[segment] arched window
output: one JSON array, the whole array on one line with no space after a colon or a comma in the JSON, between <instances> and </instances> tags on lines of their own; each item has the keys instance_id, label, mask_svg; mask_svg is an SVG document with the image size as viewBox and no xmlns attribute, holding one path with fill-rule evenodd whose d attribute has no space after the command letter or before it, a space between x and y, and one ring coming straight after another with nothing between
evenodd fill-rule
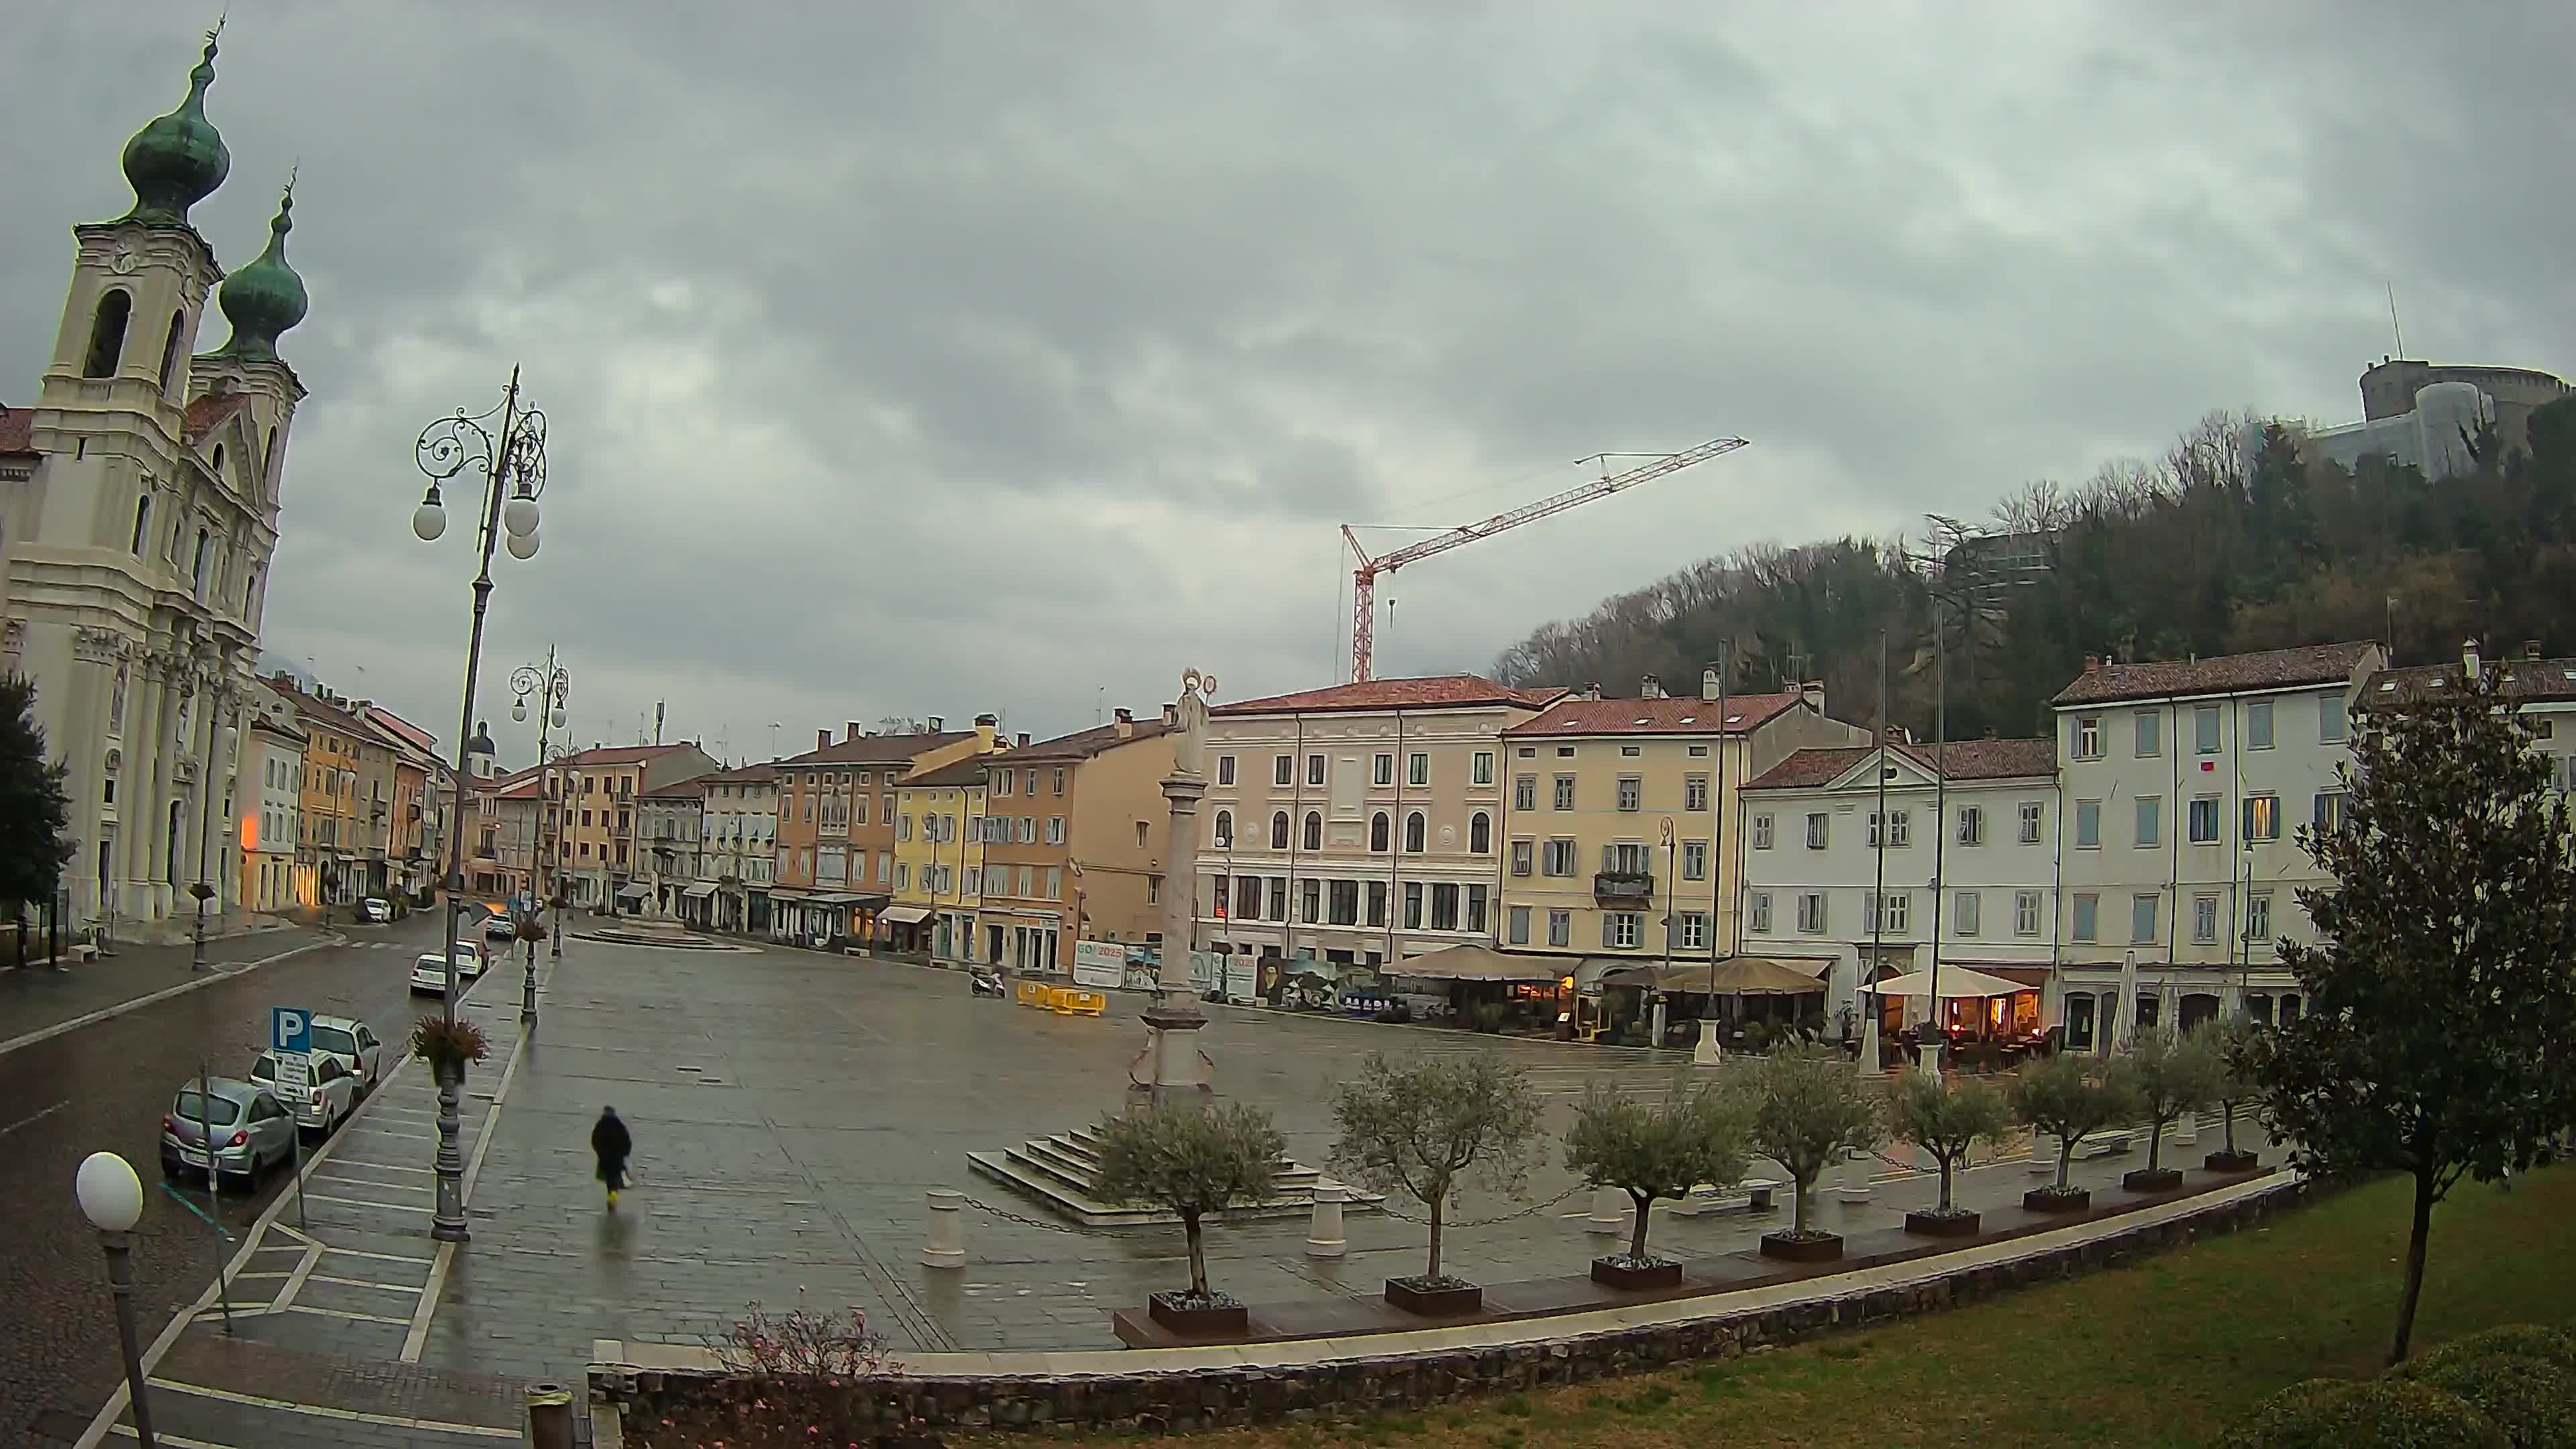
<instances>
[{"instance_id":1,"label":"arched window","mask_svg":"<svg viewBox=\"0 0 2576 1449\"><path fill-rule=\"evenodd\" d=\"M1232 846L1233 828L1232 816L1230 811L1221 810L1216 813L1214 823L1215 841L1218 847L1224 848Z\"/></svg>"},{"instance_id":2,"label":"arched window","mask_svg":"<svg viewBox=\"0 0 2576 1449\"><path fill-rule=\"evenodd\" d=\"M1271 848L1275 850L1285 850L1289 848L1290 836L1290 818L1286 811L1275 812L1271 824Z\"/></svg>"},{"instance_id":3,"label":"arched window","mask_svg":"<svg viewBox=\"0 0 2576 1449\"><path fill-rule=\"evenodd\" d=\"M210 470L220 483L223 476L226 455L224 446L219 442L213 450Z\"/></svg>"},{"instance_id":4,"label":"arched window","mask_svg":"<svg viewBox=\"0 0 2576 1449\"><path fill-rule=\"evenodd\" d=\"M197 533L192 566L192 585L199 597L203 596L210 553L210 532L202 526Z\"/></svg>"},{"instance_id":5,"label":"arched window","mask_svg":"<svg viewBox=\"0 0 2576 1449\"><path fill-rule=\"evenodd\" d=\"M1320 851L1322 844L1322 818L1319 812L1309 811L1305 817L1303 833L1303 848L1308 851Z\"/></svg>"},{"instance_id":6,"label":"arched window","mask_svg":"<svg viewBox=\"0 0 2576 1449\"><path fill-rule=\"evenodd\" d=\"M139 557L146 538L151 502L149 493L138 498L134 519L130 552Z\"/></svg>"},{"instance_id":7,"label":"arched window","mask_svg":"<svg viewBox=\"0 0 2576 1449\"><path fill-rule=\"evenodd\" d=\"M1478 811L1471 816L1470 833L1470 849L1473 854L1485 854L1491 852L1491 818L1486 812Z\"/></svg>"},{"instance_id":8,"label":"arched window","mask_svg":"<svg viewBox=\"0 0 2576 1449\"><path fill-rule=\"evenodd\" d=\"M83 376L90 378L108 378L114 375L120 362L131 311L131 294L121 289L112 289L102 295L97 306Z\"/></svg>"},{"instance_id":9,"label":"arched window","mask_svg":"<svg viewBox=\"0 0 2576 1449\"><path fill-rule=\"evenodd\" d=\"M1421 853L1425 850L1426 818L1422 812L1417 811L1408 813L1405 826L1405 850L1409 853Z\"/></svg>"},{"instance_id":10,"label":"arched window","mask_svg":"<svg viewBox=\"0 0 2576 1449\"><path fill-rule=\"evenodd\" d=\"M1370 834L1370 848L1372 852L1385 853L1390 847L1390 817L1384 812L1378 812L1372 818Z\"/></svg>"},{"instance_id":11,"label":"arched window","mask_svg":"<svg viewBox=\"0 0 2576 1449\"><path fill-rule=\"evenodd\" d=\"M245 619L253 617L261 573L260 568L254 567L248 571L243 592L242 613Z\"/></svg>"},{"instance_id":12,"label":"arched window","mask_svg":"<svg viewBox=\"0 0 2576 1449\"><path fill-rule=\"evenodd\" d=\"M165 393L174 390L177 384L176 372L185 321L185 312L174 312L171 317L160 367L161 384Z\"/></svg>"}]
</instances>

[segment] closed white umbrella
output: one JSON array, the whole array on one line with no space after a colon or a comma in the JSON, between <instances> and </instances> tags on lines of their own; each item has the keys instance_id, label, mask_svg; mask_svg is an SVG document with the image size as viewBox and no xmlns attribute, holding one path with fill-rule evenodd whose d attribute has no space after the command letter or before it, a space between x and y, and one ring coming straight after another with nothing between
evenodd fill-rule
<instances>
[{"instance_id":1,"label":"closed white umbrella","mask_svg":"<svg viewBox=\"0 0 2576 1449\"><path fill-rule=\"evenodd\" d=\"M1880 1004L1878 998L1868 993L1868 988L1863 986L1861 1000L1861 1014L1863 1021L1860 1057L1860 1068L1864 1075L1875 1076L1881 1071L1880 1016Z\"/></svg>"},{"instance_id":2,"label":"closed white umbrella","mask_svg":"<svg viewBox=\"0 0 2576 1449\"><path fill-rule=\"evenodd\" d=\"M2136 952L2125 952L2118 982L2118 999L2114 1008L2114 1019L2106 1038L2118 1049L2125 1050L2133 1043L2135 1032L2135 1000L2138 984Z\"/></svg>"}]
</instances>

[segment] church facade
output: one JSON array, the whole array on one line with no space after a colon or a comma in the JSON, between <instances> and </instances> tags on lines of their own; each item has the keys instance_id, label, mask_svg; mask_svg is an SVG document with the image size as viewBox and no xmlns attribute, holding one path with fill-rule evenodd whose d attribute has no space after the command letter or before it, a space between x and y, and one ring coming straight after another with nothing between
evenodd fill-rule
<instances>
[{"instance_id":1,"label":"church facade","mask_svg":"<svg viewBox=\"0 0 2576 1449\"><path fill-rule=\"evenodd\" d=\"M136 204L116 221L77 225L72 276L56 342L32 407L0 412L0 560L6 572L0 667L33 679L49 752L66 765L76 854L63 873L69 922L107 922L119 935L194 914L196 883L211 887L210 911L243 901L238 823L259 817L264 797L251 729L260 628L289 437L305 391L276 344L307 312L305 288L286 260L291 181L260 257L228 276L188 213L224 181L231 160L205 109L217 46L210 35L183 102L133 136L121 158ZM198 351L210 301L222 310L230 332L221 346Z\"/></svg>"}]
</instances>

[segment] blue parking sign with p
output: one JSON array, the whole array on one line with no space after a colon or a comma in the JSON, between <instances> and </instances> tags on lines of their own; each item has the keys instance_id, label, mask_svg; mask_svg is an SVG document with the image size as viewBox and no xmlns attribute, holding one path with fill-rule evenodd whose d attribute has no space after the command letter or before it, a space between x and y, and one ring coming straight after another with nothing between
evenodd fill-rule
<instances>
[{"instance_id":1,"label":"blue parking sign with p","mask_svg":"<svg viewBox=\"0 0 2576 1449\"><path fill-rule=\"evenodd\" d=\"M272 1050L283 1053L305 1053L309 1051L310 1029L310 1014L299 1008L277 1007L272 1010Z\"/></svg>"}]
</instances>

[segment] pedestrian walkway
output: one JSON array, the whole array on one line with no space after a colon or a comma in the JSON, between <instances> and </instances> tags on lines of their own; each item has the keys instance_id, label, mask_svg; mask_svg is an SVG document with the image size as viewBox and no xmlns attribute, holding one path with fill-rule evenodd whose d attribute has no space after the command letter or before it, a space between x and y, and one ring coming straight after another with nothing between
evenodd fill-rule
<instances>
[{"instance_id":1,"label":"pedestrian walkway","mask_svg":"<svg viewBox=\"0 0 2576 1449\"><path fill-rule=\"evenodd\" d=\"M458 1249L434 1240L437 1091L423 1063L406 1059L342 1129L306 1159L300 1185L286 1187L253 1227L225 1276L155 1343L149 1381L156 1437L182 1448L239 1449L474 1445L518 1438L524 1414L522 1381L499 1373L417 1366L421 1346ZM457 1013L486 1031L492 1055L470 1075L459 1109L469 1227L489 1217L473 1209L474 1189L520 1057L517 993L508 981L465 997ZM81 1449L131 1433L129 1412L81 1440Z\"/></svg>"},{"instance_id":2,"label":"pedestrian walkway","mask_svg":"<svg viewBox=\"0 0 2576 1449\"><path fill-rule=\"evenodd\" d=\"M338 938L292 927L278 925L206 942L207 971L194 970L194 943L171 946L113 945L112 954L60 969L32 967L0 971L0 1054L198 986L219 976L253 969L333 942Z\"/></svg>"}]
</instances>

